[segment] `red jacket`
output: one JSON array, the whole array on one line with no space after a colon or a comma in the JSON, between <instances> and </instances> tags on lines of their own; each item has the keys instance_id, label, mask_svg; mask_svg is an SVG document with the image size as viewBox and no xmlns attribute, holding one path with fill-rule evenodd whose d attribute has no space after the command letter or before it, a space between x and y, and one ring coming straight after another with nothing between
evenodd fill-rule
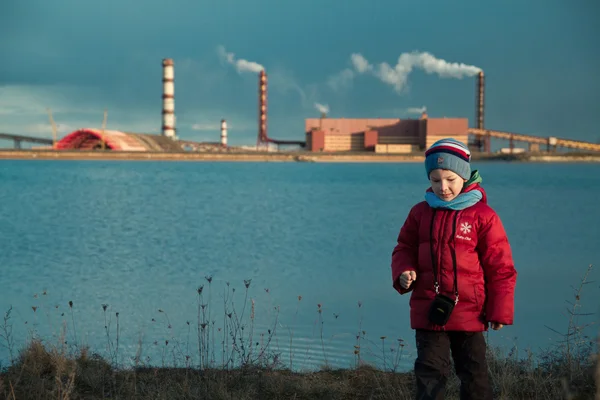
<instances>
[{"instance_id":1,"label":"red jacket","mask_svg":"<svg viewBox=\"0 0 600 400\"><path fill-rule=\"evenodd\" d=\"M484 197L474 205L458 211L431 208L424 200L413 207L400 231L392 256L392 270L393 286L401 295L412 291L410 302L411 329L477 331L488 330L488 322L496 322L506 325L513 325L514 307L514 295L517 273L514 266L511 250L503 225L497 214L487 203L487 197L482 187L476 182L463 191L480 190ZM454 282L453 249L456 255L459 299L446 325L442 327L431 324L428 319L430 305L435 295L432 253L438 268L439 292L454 299ZM416 279L407 291L400 286L399 278L402 273L411 270L416 271Z\"/></svg>"}]
</instances>

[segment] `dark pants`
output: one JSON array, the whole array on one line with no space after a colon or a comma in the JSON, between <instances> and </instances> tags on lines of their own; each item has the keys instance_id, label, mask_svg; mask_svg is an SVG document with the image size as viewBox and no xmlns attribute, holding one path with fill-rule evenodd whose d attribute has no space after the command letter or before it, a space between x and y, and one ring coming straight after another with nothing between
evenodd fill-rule
<instances>
[{"instance_id":1,"label":"dark pants","mask_svg":"<svg viewBox=\"0 0 600 400\"><path fill-rule=\"evenodd\" d=\"M446 383L450 372L450 351L453 358L456 372L461 382L460 395L461 400L473 399L482 400L492 400L492 393L488 375L486 356L486 343L482 332L444 332L416 330L417 358L415 364L415 370L417 390L417 400L440 400L444 399Z\"/></svg>"}]
</instances>

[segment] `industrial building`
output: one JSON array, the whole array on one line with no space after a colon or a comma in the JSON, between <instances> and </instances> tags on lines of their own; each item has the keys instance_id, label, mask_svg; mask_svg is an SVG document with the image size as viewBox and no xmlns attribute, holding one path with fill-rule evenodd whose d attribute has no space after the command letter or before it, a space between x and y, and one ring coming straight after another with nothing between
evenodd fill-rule
<instances>
[{"instance_id":1,"label":"industrial building","mask_svg":"<svg viewBox=\"0 0 600 400\"><path fill-rule=\"evenodd\" d=\"M529 143L529 151L539 151L541 145L546 145L548 151L561 147L591 151L600 151L600 144L558 138L527 135L491 130L484 128L485 94L485 77L483 71L479 72L476 84L476 128L469 128L468 118L430 118L424 112L419 119L377 118L329 118L324 114L319 118L305 119L304 140L282 140L269 137L267 104L268 96L268 80L265 70L261 70L258 75L258 125L256 149L269 148L270 143L279 146L298 146L310 152L333 152L420 153L441 138L452 137L468 145L474 151L491 152L491 138L509 140L508 153L516 152L514 141ZM23 140L52 145L54 149L93 150L98 149L141 152L171 152L192 151L229 152L238 150L228 145L226 120L221 120L221 142L199 142L178 138L175 123L175 102L174 63L172 59L164 59L162 63L163 70L162 85L162 135L123 132L103 129L78 129L58 141L41 138L28 138L21 135L0 134L0 138L13 139L17 148Z\"/></svg>"},{"instance_id":2,"label":"industrial building","mask_svg":"<svg viewBox=\"0 0 600 400\"><path fill-rule=\"evenodd\" d=\"M438 140L445 137L451 137L468 144L468 133L469 127L467 118L430 118L424 113L420 119L352 119L344 118L336 119L323 117L305 120L306 150L314 152L358 151L373 151L377 153L409 153L422 151Z\"/></svg>"}]
</instances>

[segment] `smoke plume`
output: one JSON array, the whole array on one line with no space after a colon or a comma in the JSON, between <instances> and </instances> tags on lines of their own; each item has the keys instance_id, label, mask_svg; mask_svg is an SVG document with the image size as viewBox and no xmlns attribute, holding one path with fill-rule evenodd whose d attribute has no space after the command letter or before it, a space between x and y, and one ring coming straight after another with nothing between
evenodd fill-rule
<instances>
[{"instance_id":1,"label":"smoke plume","mask_svg":"<svg viewBox=\"0 0 600 400\"><path fill-rule=\"evenodd\" d=\"M227 52L224 46L220 45L217 48L217 53L222 61L227 63L233 65L239 73L246 72L258 73L265 69L261 64L243 59L235 59L235 53Z\"/></svg>"},{"instance_id":2,"label":"smoke plume","mask_svg":"<svg viewBox=\"0 0 600 400\"><path fill-rule=\"evenodd\" d=\"M335 75L329 77L327 84L332 90L337 91L344 89L350 86L355 75L354 71L350 68L346 68L339 73Z\"/></svg>"},{"instance_id":3,"label":"smoke plume","mask_svg":"<svg viewBox=\"0 0 600 400\"><path fill-rule=\"evenodd\" d=\"M329 106L327 105L323 105L319 103L315 103L314 105L317 110L321 113L328 114L329 112Z\"/></svg>"},{"instance_id":4,"label":"smoke plume","mask_svg":"<svg viewBox=\"0 0 600 400\"><path fill-rule=\"evenodd\" d=\"M414 69L419 69L424 71L429 74L435 74L442 78L448 78L461 79L464 77L472 77L482 70L478 67L462 63L450 62L437 58L429 52L415 52L408 53L401 53L395 66L391 66L384 62L377 65L370 64L368 60L358 52L351 55L351 60L354 70L358 74L364 74L368 73L375 76L383 82L392 86L399 94L405 88L410 74Z\"/></svg>"},{"instance_id":5,"label":"smoke plume","mask_svg":"<svg viewBox=\"0 0 600 400\"><path fill-rule=\"evenodd\" d=\"M368 71L371 71L373 68L368 62L362 55L358 53L355 53L351 55L351 61L354 67L358 73L364 73Z\"/></svg>"}]
</instances>

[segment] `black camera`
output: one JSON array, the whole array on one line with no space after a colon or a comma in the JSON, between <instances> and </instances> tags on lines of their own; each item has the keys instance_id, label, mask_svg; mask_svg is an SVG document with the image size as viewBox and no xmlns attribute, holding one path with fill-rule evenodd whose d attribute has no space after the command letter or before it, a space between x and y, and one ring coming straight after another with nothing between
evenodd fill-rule
<instances>
[{"instance_id":1,"label":"black camera","mask_svg":"<svg viewBox=\"0 0 600 400\"><path fill-rule=\"evenodd\" d=\"M444 326L448 321L450 317L456 303L454 299L441 294L437 294L432 303L429 312L429 321L436 325L440 326Z\"/></svg>"}]
</instances>

